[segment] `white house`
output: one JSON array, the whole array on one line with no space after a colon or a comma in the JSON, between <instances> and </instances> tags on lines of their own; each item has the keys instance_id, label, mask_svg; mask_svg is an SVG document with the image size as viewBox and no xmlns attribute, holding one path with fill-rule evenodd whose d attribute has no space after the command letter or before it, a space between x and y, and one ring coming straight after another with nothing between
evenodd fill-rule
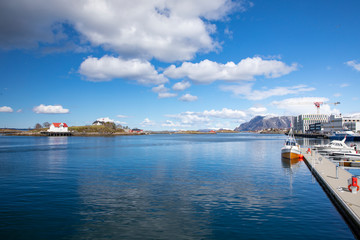
<instances>
[{"instance_id":1,"label":"white house","mask_svg":"<svg viewBox=\"0 0 360 240\"><path fill-rule=\"evenodd\" d=\"M53 123L49 126L51 127L46 131L51 132L68 132L68 125L65 123Z\"/></svg>"}]
</instances>

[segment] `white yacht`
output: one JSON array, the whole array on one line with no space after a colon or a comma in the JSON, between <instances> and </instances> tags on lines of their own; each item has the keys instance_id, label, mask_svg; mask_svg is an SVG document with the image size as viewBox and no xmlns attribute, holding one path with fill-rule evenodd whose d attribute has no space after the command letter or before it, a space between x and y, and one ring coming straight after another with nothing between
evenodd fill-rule
<instances>
[{"instance_id":1,"label":"white yacht","mask_svg":"<svg viewBox=\"0 0 360 240\"><path fill-rule=\"evenodd\" d=\"M345 143L346 139L346 135L343 140L339 141L340 140L334 140L329 143L330 144L322 145L314 145L314 148L319 151L329 152L330 153L334 152L351 153L356 153L356 146L352 147L349 146Z\"/></svg>"}]
</instances>

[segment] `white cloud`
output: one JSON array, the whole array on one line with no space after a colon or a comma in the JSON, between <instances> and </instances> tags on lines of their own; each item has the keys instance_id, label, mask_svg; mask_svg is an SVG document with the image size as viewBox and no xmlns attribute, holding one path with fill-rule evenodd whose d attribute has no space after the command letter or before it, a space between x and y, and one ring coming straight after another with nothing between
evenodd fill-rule
<instances>
[{"instance_id":1,"label":"white cloud","mask_svg":"<svg viewBox=\"0 0 360 240\"><path fill-rule=\"evenodd\" d=\"M263 107L252 107L248 109L250 110L249 111L255 114L258 114L263 113L267 111L267 108Z\"/></svg>"},{"instance_id":2,"label":"white cloud","mask_svg":"<svg viewBox=\"0 0 360 240\"><path fill-rule=\"evenodd\" d=\"M337 97L339 97L343 94L337 93L336 93L332 96Z\"/></svg>"},{"instance_id":3,"label":"white cloud","mask_svg":"<svg viewBox=\"0 0 360 240\"><path fill-rule=\"evenodd\" d=\"M117 121L113 122L118 125L120 124L121 125L127 125L127 122Z\"/></svg>"},{"instance_id":4,"label":"white cloud","mask_svg":"<svg viewBox=\"0 0 360 240\"><path fill-rule=\"evenodd\" d=\"M186 94L182 96L178 99L181 101L188 102L192 102L197 100L199 98L196 96L194 96L190 94Z\"/></svg>"},{"instance_id":5,"label":"white cloud","mask_svg":"<svg viewBox=\"0 0 360 240\"><path fill-rule=\"evenodd\" d=\"M264 76L268 78L276 78L287 74L293 71L297 70L297 64L293 64L289 66L282 62L277 60L264 60L259 57L255 57L251 58L242 59L237 65L233 62L229 62L225 64L222 64L208 60L204 60L199 63L195 63L185 62L179 67L172 65L166 69L165 68L164 74L168 77L177 79L186 77L195 82L195 83L208 84L218 80L237 82L235 81L253 80L257 76Z\"/></svg>"},{"instance_id":6,"label":"white cloud","mask_svg":"<svg viewBox=\"0 0 360 240\"><path fill-rule=\"evenodd\" d=\"M12 108L7 106L2 106L4 107L0 107L0 112L13 112L13 109Z\"/></svg>"},{"instance_id":7,"label":"white cloud","mask_svg":"<svg viewBox=\"0 0 360 240\"><path fill-rule=\"evenodd\" d=\"M42 104L33 108L33 111L38 114L64 114L69 113L69 109L65 109L60 105L44 105Z\"/></svg>"},{"instance_id":8,"label":"white cloud","mask_svg":"<svg viewBox=\"0 0 360 240\"><path fill-rule=\"evenodd\" d=\"M86 76L88 80L97 82L102 81L109 81L115 78L121 78L129 80L134 80L141 84L147 85L164 83L168 81L162 74L158 74L154 67L150 62L143 60L137 59L125 60L120 58L116 58L111 56L106 55L99 59L94 57L89 57L81 63L79 71L82 75Z\"/></svg>"},{"instance_id":9,"label":"white cloud","mask_svg":"<svg viewBox=\"0 0 360 240\"><path fill-rule=\"evenodd\" d=\"M168 98L175 97L178 95L175 93L163 92L159 92L161 93L158 93L158 98Z\"/></svg>"},{"instance_id":10,"label":"white cloud","mask_svg":"<svg viewBox=\"0 0 360 240\"><path fill-rule=\"evenodd\" d=\"M177 128L182 127L180 128L190 127L190 125L182 124L178 122L173 123L175 122L168 120L165 120L167 121L160 126L166 127L170 127Z\"/></svg>"},{"instance_id":11,"label":"white cloud","mask_svg":"<svg viewBox=\"0 0 360 240\"><path fill-rule=\"evenodd\" d=\"M339 86L342 88L351 86L347 83L344 83Z\"/></svg>"},{"instance_id":12,"label":"white cloud","mask_svg":"<svg viewBox=\"0 0 360 240\"><path fill-rule=\"evenodd\" d=\"M210 123L212 118L231 119L239 119L247 117L247 113L245 111L229 109L228 108L224 108L221 110L205 110L202 112L193 112L189 111L174 115L167 115L167 117L175 118L176 119L180 120L181 124L195 124L202 123L200 124Z\"/></svg>"},{"instance_id":13,"label":"white cloud","mask_svg":"<svg viewBox=\"0 0 360 240\"><path fill-rule=\"evenodd\" d=\"M344 64L348 64L346 65L353 67L355 70L360 71L360 63L356 63L358 62L353 60L351 61L349 61Z\"/></svg>"},{"instance_id":14,"label":"white cloud","mask_svg":"<svg viewBox=\"0 0 360 240\"><path fill-rule=\"evenodd\" d=\"M312 114L317 113L317 109L314 104L314 102L321 102L326 103L324 104L320 106L320 113L325 114L338 114L341 112L337 109L331 107L334 105L326 104L329 100L328 98L320 97L306 97L302 98L293 98L285 99L281 101L274 101L271 103L277 107L277 108L285 110L285 114L284 115L290 114L295 115L303 114L312 113Z\"/></svg>"},{"instance_id":15,"label":"white cloud","mask_svg":"<svg viewBox=\"0 0 360 240\"><path fill-rule=\"evenodd\" d=\"M240 110L224 108L220 110L214 110L216 109L209 110L205 110L202 112L192 112L190 111L164 116L175 120L168 120L161 125L164 127L183 128L212 128L216 129L221 128L227 128L234 129L238 124L248 120L253 116L262 113L263 116L267 110L267 109L263 107L255 107L245 110Z\"/></svg>"},{"instance_id":16,"label":"white cloud","mask_svg":"<svg viewBox=\"0 0 360 240\"><path fill-rule=\"evenodd\" d=\"M224 91L229 91L234 93L235 95L239 95L249 100L261 100L274 96L282 96L290 94L298 94L304 92L312 91L316 89L305 85L301 85L290 87L277 87L272 89L264 90L253 90L252 88L253 84L244 84L242 85L233 85L221 86L220 88Z\"/></svg>"},{"instance_id":17,"label":"white cloud","mask_svg":"<svg viewBox=\"0 0 360 240\"><path fill-rule=\"evenodd\" d=\"M224 19L234 10L243 11L252 4L245 5L244 1L218 0L212 1L202 0L198 1L188 0L177 1L173 0L159 0L155 1L141 0L114 0L100 1L86 0L82 1L60 0L52 0L50 5L46 0L29 1L25 0L17 0L15 4L13 1L0 1L0 46L4 48L27 47L37 46L39 42L46 43L55 43L61 40L69 40L65 30L58 30L57 26L65 23L74 28L80 35L82 42L88 42L93 46L100 46L106 49L111 49L124 56L149 59L153 57L163 61L189 60L199 51L207 52L217 49L220 44L210 36L216 31L216 26L211 23L214 21Z\"/></svg>"},{"instance_id":18,"label":"white cloud","mask_svg":"<svg viewBox=\"0 0 360 240\"><path fill-rule=\"evenodd\" d=\"M247 114L243 111L239 110L234 110L226 108L221 109L223 110L209 110L211 111L205 110L203 113L204 116L214 117L218 118L229 119L237 119L246 117Z\"/></svg>"},{"instance_id":19,"label":"white cloud","mask_svg":"<svg viewBox=\"0 0 360 240\"><path fill-rule=\"evenodd\" d=\"M96 121L107 122L114 123L115 121L114 120L109 118L110 117L103 117L105 118L100 118L96 119Z\"/></svg>"},{"instance_id":20,"label":"white cloud","mask_svg":"<svg viewBox=\"0 0 360 240\"><path fill-rule=\"evenodd\" d=\"M176 91L182 91L190 87L191 86L190 82L186 81L180 81L182 82L178 82L173 85L172 89Z\"/></svg>"},{"instance_id":21,"label":"white cloud","mask_svg":"<svg viewBox=\"0 0 360 240\"><path fill-rule=\"evenodd\" d=\"M117 115L118 118L128 118L128 116L124 115Z\"/></svg>"},{"instance_id":22,"label":"white cloud","mask_svg":"<svg viewBox=\"0 0 360 240\"><path fill-rule=\"evenodd\" d=\"M150 120L149 118L145 118L144 121L141 122L141 125L144 126L153 126L157 124L155 122Z\"/></svg>"},{"instance_id":23,"label":"white cloud","mask_svg":"<svg viewBox=\"0 0 360 240\"><path fill-rule=\"evenodd\" d=\"M209 117L204 115L201 113L187 111L179 114L171 115L167 115L167 117L175 118L175 119L179 120L182 125L185 124L187 125L200 124L198 123L202 124L210 122L210 118Z\"/></svg>"},{"instance_id":24,"label":"white cloud","mask_svg":"<svg viewBox=\"0 0 360 240\"><path fill-rule=\"evenodd\" d=\"M22 109L19 109L15 112L20 113L22 112Z\"/></svg>"},{"instance_id":25,"label":"white cloud","mask_svg":"<svg viewBox=\"0 0 360 240\"><path fill-rule=\"evenodd\" d=\"M169 90L169 88L165 87L164 84L162 84L160 85L152 88L152 90L153 92L158 93L158 98L167 98L176 97L177 95L176 93L172 93L168 92Z\"/></svg>"},{"instance_id":26,"label":"white cloud","mask_svg":"<svg viewBox=\"0 0 360 240\"><path fill-rule=\"evenodd\" d=\"M152 88L152 91L156 93L161 93L168 92L169 90L168 88L163 85L165 84L162 84L158 86Z\"/></svg>"}]
</instances>

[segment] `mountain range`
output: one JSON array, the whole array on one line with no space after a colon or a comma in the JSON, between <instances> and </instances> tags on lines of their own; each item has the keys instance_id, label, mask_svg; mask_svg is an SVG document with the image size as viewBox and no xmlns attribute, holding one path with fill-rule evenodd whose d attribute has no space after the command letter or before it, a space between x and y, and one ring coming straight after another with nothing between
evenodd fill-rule
<instances>
[{"instance_id":1,"label":"mountain range","mask_svg":"<svg viewBox=\"0 0 360 240\"><path fill-rule=\"evenodd\" d=\"M291 122L293 117L291 116L276 116L278 117L270 116L256 116L248 122L244 123L243 123L238 127L233 130L236 131L257 131L265 129L274 128L279 129L290 128Z\"/></svg>"}]
</instances>

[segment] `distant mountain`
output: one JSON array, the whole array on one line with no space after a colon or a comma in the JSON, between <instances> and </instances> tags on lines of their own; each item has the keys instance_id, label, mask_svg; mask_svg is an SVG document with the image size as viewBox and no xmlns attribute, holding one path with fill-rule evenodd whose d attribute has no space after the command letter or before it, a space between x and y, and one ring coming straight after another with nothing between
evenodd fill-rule
<instances>
[{"instance_id":1,"label":"distant mountain","mask_svg":"<svg viewBox=\"0 0 360 240\"><path fill-rule=\"evenodd\" d=\"M280 116L276 117L272 116L256 116L248 122L242 124L238 127L233 130L236 131L256 131L271 128L290 128L292 117L290 116Z\"/></svg>"}]
</instances>

